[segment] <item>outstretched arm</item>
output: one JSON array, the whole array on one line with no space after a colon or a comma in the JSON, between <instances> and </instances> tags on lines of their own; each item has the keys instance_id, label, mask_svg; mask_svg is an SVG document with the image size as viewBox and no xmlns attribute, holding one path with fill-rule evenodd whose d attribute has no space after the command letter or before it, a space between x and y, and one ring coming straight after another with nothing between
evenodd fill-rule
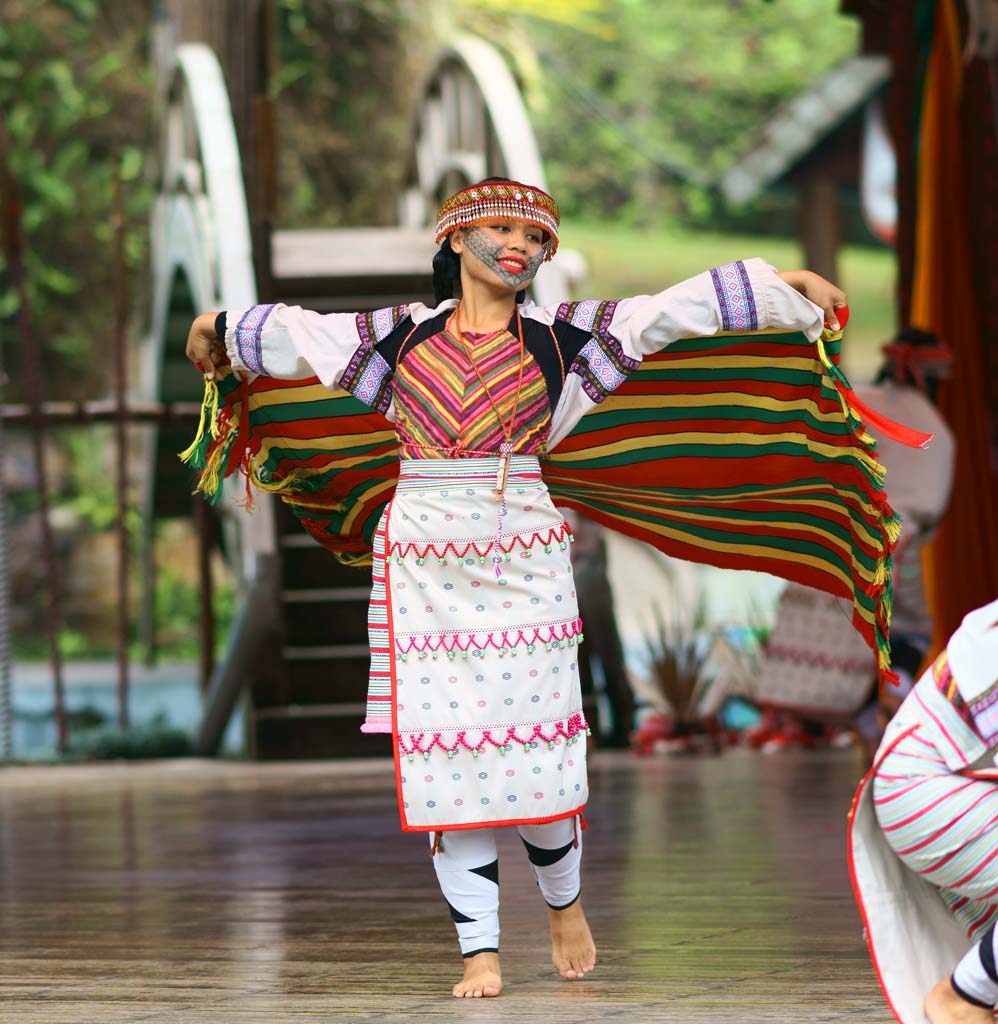
<instances>
[{"instance_id":1,"label":"outstretched arm","mask_svg":"<svg viewBox=\"0 0 998 1024\"><path fill-rule=\"evenodd\" d=\"M831 330L838 330L840 326L835 310L847 305L845 292L832 283L814 272L803 270L777 271L777 276L823 310L826 323Z\"/></svg>"},{"instance_id":2,"label":"outstretched arm","mask_svg":"<svg viewBox=\"0 0 998 1024\"><path fill-rule=\"evenodd\" d=\"M218 313L203 313L192 323L186 354L212 378L218 375L218 367L227 360L235 372L252 377L265 376L281 380L298 380L316 376L327 388L337 387L358 349L370 347L376 339L362 328L368 318L378 314L320 313L281 303L274 303Z\"/></svg>"},{"instance_id":3,"label":"outstretched arm","mask_svg":"<svg viewBox=\"0 0 998 1024\"><path fill-rule=\"evenodd\" d=\"M835 310L845 305L845 293L815 273L797 270L778 273L761 259L755 258L719 266L655 294L615 300L566 303L546 314L589 333L592 337L572 362L552 424L549 446L553 448L574 426L585 411L608 396L642 360L681 339L772 330L799 331L813 341L821 336L823 317L835 331L840 327Z\"/></svg>"}]
</instances>

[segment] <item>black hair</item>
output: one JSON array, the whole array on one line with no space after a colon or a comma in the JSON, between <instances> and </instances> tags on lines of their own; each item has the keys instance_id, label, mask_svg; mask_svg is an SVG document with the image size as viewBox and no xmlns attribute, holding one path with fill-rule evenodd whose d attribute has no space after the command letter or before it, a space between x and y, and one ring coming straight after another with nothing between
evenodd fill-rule
<instances>
[{"instance_id":1,"label":"black hair","mask_svg":"<svg viewBox=\"0 0 998 1024\"><path fill-rule=\"evenodd\" d=\"M455 286L460 280L460 257L452 250L449 237L445 237L433 259L433 283L435 299L435 306L454 296Z\"/></svg>"},{"instance_id":2,"label":"black hair","mask_svg":"<svg viewBox=\"0 0 998 1024\"><path fill-rule=\"evenodd\" d=\"M438 251L433 258L432 269L435 305L454 297L456 288L460 281L460 256L451 249L449 236L442 241ZM476 183L476 185L512 182L508 177L493 176ZM521 290L516 293L515 301L518 305L526 299L526 290Z\"/></svg>"},{"instance_id":3,"label":"black hair","mask_svg":"<svg viewBox=\"0 0 998 1024\"><path fill-rule=\"evenodd\" d=\"M939 340L935 334L915 327L907 327L896 334L893 340L897 342L906 342L914 348L935 347L939 346ZM880 384L898 379L894 360L889 354L880 367L873 384ZM930 401L936 403L939 387L939 379L933 374L928 372L925 376L924 389ZM910 370L906 368L901 383L910 386L919 386Z\"/></svg>"}]
</instances>

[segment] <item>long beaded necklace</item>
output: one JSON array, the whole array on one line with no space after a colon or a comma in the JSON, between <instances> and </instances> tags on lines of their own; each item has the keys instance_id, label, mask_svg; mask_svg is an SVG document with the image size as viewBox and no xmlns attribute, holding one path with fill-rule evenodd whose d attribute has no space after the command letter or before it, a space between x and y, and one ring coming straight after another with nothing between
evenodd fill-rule
<instances>
[{"instance_id":1,"label":"long beaded necklace","mask_svg":"<svg viewBox=\"0 0 998 1024\"><path fill-rule=\"evenodd\" d=\"M504 439L500 446L500 456L495 485L493 492L498 503L496 530L493 546L493 561L496 579L502 578L503 550L501 544L503 529L503 521L507 513L505 492L513 449L513 431L522 387L525 349L521 319L518 308L516 314L519 343L519 364L517 388L508 422L504 421L497 403L487 386L461 327L459 302L454 315L457 335L463 347L498 420Z\"/></svg>"},{"instance_id":2,"label":"long beaded necklace","mask_svg":"<svg viewBox=\"0 0 998 1024\"><path fill-rule=\"evenodd\" d=\"M516 311L517 330L519 341L519 365L517 386L512 409L508 421L504 422L500 409L487 385L475 360L472 350L460 325L460 302L455 310L456 332L483 389L495 413L504 438L500 446L500 458L494 491L495 499L500 502L504 496L513 448L513 432L523 381L524 359L525 349L522 326L519 310Z\"/></svg>"}]
</instances>

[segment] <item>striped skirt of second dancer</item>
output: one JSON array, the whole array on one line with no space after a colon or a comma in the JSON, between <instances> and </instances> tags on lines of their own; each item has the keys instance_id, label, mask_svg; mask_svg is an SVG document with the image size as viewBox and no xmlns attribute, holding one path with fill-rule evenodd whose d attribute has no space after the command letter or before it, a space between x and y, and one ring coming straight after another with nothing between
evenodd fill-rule
<instances>
[{"instance_id":1,"label":"striped skirt of second dancer","mask_svg":"<svg viewBox=\"0 0 998 1024\"><path fill-rule=\"evenodd\" d=\"M880 762L873 779L874 809L885 839L903 863L934 886L969 938L976 940L998 917L998 775L990 777L991 773L955 773L947 767L941 753L920 728L901 737Z\"/></svg>"}]
</instances>

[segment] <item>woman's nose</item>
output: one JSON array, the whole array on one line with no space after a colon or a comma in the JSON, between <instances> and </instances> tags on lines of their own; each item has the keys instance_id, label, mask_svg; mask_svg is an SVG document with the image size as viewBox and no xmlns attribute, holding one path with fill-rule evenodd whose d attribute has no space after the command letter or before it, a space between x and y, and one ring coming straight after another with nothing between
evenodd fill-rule
<instances>
[{"instance_id":1,"label":"woman's nose","mask_svg":"<svg viewBox=\"0 0 998 1024\"><path fill-rule=\"evenodd\" d=\"M510 247L526 251L528 239L525 231L513 231L508 237L508 243Z\"/></svg>"}]
</instances>

